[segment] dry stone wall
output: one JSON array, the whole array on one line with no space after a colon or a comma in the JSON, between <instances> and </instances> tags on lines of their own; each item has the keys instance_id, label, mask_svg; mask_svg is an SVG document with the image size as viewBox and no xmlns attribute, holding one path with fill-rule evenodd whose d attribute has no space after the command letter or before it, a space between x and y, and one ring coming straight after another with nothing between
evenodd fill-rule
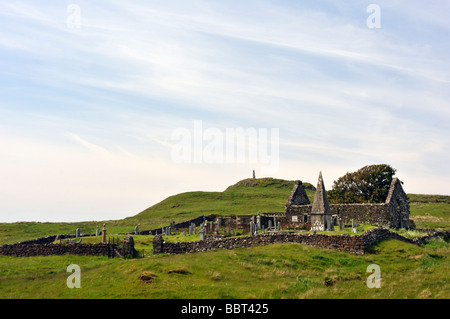
<instances>
[{"instance_id":1,"label":"dry stone wall","mask_svg":"<svg viewBox=\"0 0 450 319\"><path fill-rule=\"evenodd\" d=\"M164 242L163 236L155 236L153 243L153 248L154 254L183 254L188 253L203 252L216 249L231 249L273 244L296 243L314 247L333 249L345 251L351 253L360 255L364 254L367 248L377 242L384 239L391 238L414 244L422 244L431 238L442 237L449 238L450 231L443 232L414 239L407 238L383 228L374 228L361 235L337 235L281 233L277 234L268 234L252 236L245 236L221 239L211 238L202 241L190 242Z\"/></svg>"},{"instance_id":2,"label":"dry stone wall","mask_svg":"<svg viewBox=\"0 0 450 319\"><path fill-rule=\"evenodd\" d=\"M42 239L39 239L37 243L24 242L8 245L0 245L0 255L20 257L45 256L72 254L73 255L98 256L107 256L111 258L116 257L133 257L136 255L136 251L134 247L134 238L128 235L120 246L116 243L102 243L94 244L72 243L57 244L49 243ZM54 236L48 236L49 240Z\"/></svg>"},{"instance_id":3,"label":"dry stone wall","mask_svg":"<svg viewBox=\"0 0 450 319\"><path fill-rule=\"evenodd\" d=\"M356 223L362 223L371 224L379 226L388 226L390 221L389 218L389 204L383 203L379 204L329 204L331 215L338 215L344 224L351 224L352 220ZM309 218L311 213L312 205L294 205L287 207L286 214L286 221L291 224L292 220L292 216L298 216L297 219L300 223L305 222L310 222ZM308 216L308 220L304 222L304 216Z\"/></svg>"},{"instance_id":4,"label":"dry stone wall","mask_svg":"<svg viewBox=\"0 0 450 319\"><path fill-rule=\"evenodd\" d=\"M75 255L98 256L108 256L113 257L114 255L113 244L39 244L13 244L11 245L6 245L0 246L0 255L20 257L45 256L70 254Z\"/></svg>"}]
</instances>

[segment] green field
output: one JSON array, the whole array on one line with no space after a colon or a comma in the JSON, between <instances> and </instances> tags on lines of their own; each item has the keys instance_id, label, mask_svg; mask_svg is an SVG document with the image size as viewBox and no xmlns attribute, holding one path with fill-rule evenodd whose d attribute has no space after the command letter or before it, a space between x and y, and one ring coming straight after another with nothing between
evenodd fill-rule
<instances>
[{"instance_id":1,"label":"green field","mask_svg":"<svg viewBox=\"0 0 450 319\"><path fill-rule=\"evenodd\" d=\"M76 256L69 255L63 256L21 258L0 256L0 298L213 298L426 298L450 298L449 271L450 244L443 240L433 240L421 247L393 240L388 240L377 243L362 257L332 250L313 248L295 244L274 245L232 250L217 250L204 253L181 255L152 255L152 236L134 236L137 249L141 258L130 259ZM137 224L141 230L165 226L172 221L182 221L205 214L229 215L254 214L258 211L265 212L282 211L295 182L272 179L260 179L256 181L250 179L242 181L222 192L192 192L172 196L135 216L118 221L106 221L109 233L131 232ZM0 245L59 233L74 233L77 227L84 233L94 233L97 225L103 225L102 221L81 223L22 223L0 224ZM412 216L418 228L450 228L450 196L409 194ZM367 267L372 264L380 265L381 272L381 289L369 289L366 284ZM69 274L66 270L71 263L81 266L81 289L69 289L65 283ZM196 240L195 236L176 235L167 240ZM419 236L421 232L403 231L403 235L411 237ZM97 242L99 237L86 238L82 242ZM307 194L312 202L315 192L307 188Z\"/></svg>"},{"instance_id":2,"label":"green field","mask_svg":"<svg viewBox=\"0 0 450 319\"><path fill-rule=\"evenodd\" d=\"M110 259L103 257L63 256L20 258L0 256L0 298L165 298L228 298L415 298L450 298L448 257L450 248L449 244L441 240L431 242L422 247L393 240L386 240L372 247L371 253L360 256L329 250L313 248L294 244L275 245L233 250L222 250L186 255L164 255L135 259ZM81 266L81 289L69 289L66 285L68 274L66 269L71 263ZM381 289L369 289L365 283L369 275L366 271L370 264L379 264L381 272Z\"/></svg>"}]
</instances>

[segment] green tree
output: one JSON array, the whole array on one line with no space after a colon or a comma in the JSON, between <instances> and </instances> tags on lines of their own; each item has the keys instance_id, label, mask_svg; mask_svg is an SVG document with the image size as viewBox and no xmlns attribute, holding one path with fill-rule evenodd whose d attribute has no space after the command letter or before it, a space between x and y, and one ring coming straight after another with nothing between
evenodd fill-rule
<instances>
[{"instance_id":1,"label":"green tree","mask_svg":"<svg viewBox=\"0 0 450 319\"><path fill-rule=\"evenodd\" d=\"M332 189L328 193L329 200L333 203L381 203L386 200L393 177L397 170L386 164L384 164L366 166L355 172L347 173L336 181L334 181Z\"/></svg>"}]
</instances>

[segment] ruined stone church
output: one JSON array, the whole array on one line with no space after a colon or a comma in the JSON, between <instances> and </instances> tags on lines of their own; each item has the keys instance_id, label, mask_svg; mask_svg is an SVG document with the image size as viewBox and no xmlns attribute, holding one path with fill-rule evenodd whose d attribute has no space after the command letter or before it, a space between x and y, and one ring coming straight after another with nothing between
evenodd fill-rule
<instances>
[{"instance_id":1,"label":"ruined stone church","mask_svg":"<svg viewBox=\"0 0 450 319\"><path fill-rule=\"evenodd\" d=\"M393 178L385 203L365 204L358 203L352 204L329 204L321 171L320 172L313 205L311 205L301 181L296 181L293 189L287 201L284 219L284 223L294 226L309 224L312 231L334 230L334 226L341 224L362 223L383 226L387 226L391 228L410 228L409 211L409 206L406 195L398 178Z\"/></svg>"}]
</instances>

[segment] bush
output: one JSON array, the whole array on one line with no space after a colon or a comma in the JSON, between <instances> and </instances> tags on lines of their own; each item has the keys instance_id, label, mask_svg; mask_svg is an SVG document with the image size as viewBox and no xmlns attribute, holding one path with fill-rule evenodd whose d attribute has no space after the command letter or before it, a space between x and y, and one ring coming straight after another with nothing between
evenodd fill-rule
<instances>
[{"instance_id":1,"label":"bush","mask_svg":"<svg viewBox=\"0 0 450 319\"><path fill-rule=\"evenodd\" d=\"M386 199L396 170L390 166L385 164L379 165L370 165L362 168L355 172L347 173L336 181L334 181L332 189L328 193L328 199L334 203L383 203Z\"/></svg>"}]
</instances>

